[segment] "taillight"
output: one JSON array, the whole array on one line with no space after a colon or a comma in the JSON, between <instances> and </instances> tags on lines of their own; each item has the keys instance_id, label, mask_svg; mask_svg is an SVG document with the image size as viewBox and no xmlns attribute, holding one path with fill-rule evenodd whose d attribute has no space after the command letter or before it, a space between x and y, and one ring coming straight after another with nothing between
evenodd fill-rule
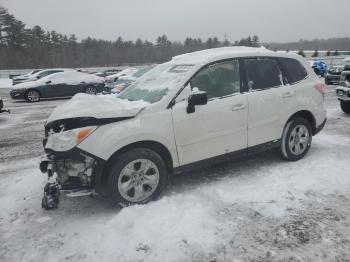
<instances>
[{"instance_id":1,"label":"taillight","mask_svg":"<svg viewBox=\"0 0 350 262\"><path fill-rule=\"evenodd\" d=\"M318 82L315 83L314 88L318 91L324 96L326 87L327 86L323 83L318 81Z\"/></svg>"}]
</instances>

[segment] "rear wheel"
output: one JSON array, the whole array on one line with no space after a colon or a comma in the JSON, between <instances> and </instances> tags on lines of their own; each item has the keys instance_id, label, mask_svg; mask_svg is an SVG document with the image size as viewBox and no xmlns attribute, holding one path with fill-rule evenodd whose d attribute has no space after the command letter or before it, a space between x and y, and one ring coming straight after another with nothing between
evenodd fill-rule
<instances>
[{"instance_id":1,"label":"rear wheel","mask_svg":"<svg viewBox=\"0 0 350 262\"><path fill-rule=\"evenodd\" d=\"M92 86L87 86L85 90L86 95L87 94L96 95L97 91L96 87Z\"/></svg>"},{"instance_id":2,"label":"rear wheel","mask_svg":"<svg viewBox=\"0 0 350 262\"><path fill-rule=\"evenodd\" d=\"M341 101L340 103L342 111L345 113L350 114L350 102Z\"/></svg>"},{"instance_id":3,"label":"rear wheel","mask_svg":"<svg viewBox=\"0 0 350 262\"><path fill-rule=\"evenodd\" d=\"M136 148L120 155L112 165L109 172L108 183L108 193L113 204L119 204L123 206L137 204L143 204L155 199L159 198L167 183L167 172L165 164L162 158L157 153L152 150L144 148Z\"/></svg>"},{"instance_id":4,"label":"rear wheel","mask_svg":"<svg viewBox=\"0 0 350 262\"><path fill-rule=\"evenodd\" d=\"M31 89L26 92L25 97L28 102L36 102L40 101L40 94L37 90Z\"/></svg>"},{"instance_id":5,"label":"rear wheel","mask_svg":"<svg viewBox=\"0 0 350 262\"><path fill-rule=\"evenodd\" d=\"M286 125L283 132L281 144L281 153L284 159L291 161L296 161L304 157L307 153L311 145L312 138L312 134L311 127L308 121L303 118L294 118L289 121Z\"/></svg>"}]
</instances>

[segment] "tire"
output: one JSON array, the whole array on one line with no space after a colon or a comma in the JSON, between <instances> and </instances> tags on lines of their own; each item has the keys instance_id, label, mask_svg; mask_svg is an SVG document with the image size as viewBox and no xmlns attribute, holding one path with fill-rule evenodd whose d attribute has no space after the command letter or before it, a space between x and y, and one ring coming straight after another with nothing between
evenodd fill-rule
<instances>
[{"instance_id":1,"label":"tire","mask_svg":"<svg viewBox=\"0 0 350 262\"><path fill-rule=\"evenodd\" d=\"M87 86L85 89L85 93L88 94L95 95L97 94L97 90L96 87L92 86Z\"/></svg>"},{"instance_id":2,"label":"tire","mask_svg":"<svg viewBox=\"0 0 350 262\"><path fill-rule=\"evenodd\" d=\"M309 122L303 118L298 117L290 120L285 126L282 136L281 141L281 146L280 150L283 158L288 161L297 161L304 157L307 153L311 145L312 139L312 132L311 127Z\"/></svg>"},{"instance_id":3,"label":"tire","mask_svg":"<svg viewBox=\"0 0 350 262\"><path fill-rule=\"evenodd\" d=\"M316 75L319 75L317 76L321 75L321 73L319 69L318 68L314 68L314 73L315 71Z\"/></svg>"},{"instance_id":4,"label":"tire","mask_svg":"<svg viewBox=\"0 0 350 262\"><path fill-rule=\"evenodd\" d=\"M340 103L341 108L344 113L350 114L350 102L346 102L342 101Z\"/></svg>"},{"instance_id":5,"label":"tire","mask_svg":"<svg viewBox=\"0 0 350 262\"><path fill-rule=\"evenodd\" d=\"M34 89L32 89L28 90L25 94L25 98L27 101L33 103L31 102L36 102L40 101L40 95L39 91L38 91Z\"/></svg>"},{"instance_id":6,"label":"tire","mask_svg":"<svg viewBox=\"0 0 350 262\"><path fill-rule=\"evenodd\" d=\"M145 148L137 148L126 152L114 159L109 169L108 178L108 183L107 188L109 197L112 204L117 204L121 206L127 206L137 204L144 204L150 201L158 199L165 188L167 184L168 178L167 170L163 159L155 151ZM143 165L146 168L142 168Z\"/></svg>"}]
</instances>

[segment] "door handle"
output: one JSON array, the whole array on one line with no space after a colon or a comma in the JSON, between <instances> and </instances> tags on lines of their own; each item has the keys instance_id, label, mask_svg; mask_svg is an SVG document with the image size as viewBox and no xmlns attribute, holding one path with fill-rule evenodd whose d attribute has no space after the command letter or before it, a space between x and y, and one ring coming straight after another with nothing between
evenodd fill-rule
<instances>
[{"instance_id":1,"label":"door handle","mask_svg":"<svg viewBox=\"0 0 350 262\"><path fill-rule=\"evenodd\" d=\"M232 107L232 111L236 111L243 110L245 107L246 106L242 104L238 104Z\"/></svg>"},{"instance_id":2,"label":"door handle","mask_svg":"<svg viewBox=\"0 0 350 262\"><path fill-rule=\"evenodd\" d=\"M292 92L284 92L281 96L283 97L281 98L285 98L292 97L293 96Z\"/></svg>"}]
</instances>

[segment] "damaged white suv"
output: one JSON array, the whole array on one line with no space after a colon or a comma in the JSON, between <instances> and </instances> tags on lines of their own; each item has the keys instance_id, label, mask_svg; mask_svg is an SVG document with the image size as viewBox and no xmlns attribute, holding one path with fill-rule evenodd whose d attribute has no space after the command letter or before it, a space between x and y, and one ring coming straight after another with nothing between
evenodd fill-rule
<instances>
[{"instance_id":1,"label":"damaged white suv","mask_svg":"<svg viewBox=\"0 0 350 262\"><path fill-rule=\"evenodd\" d=\"M50 179L44 190L43 207L48 208L57 207L59 190L70 190L70 195L79 195L106 192L113 202L125 205L144 203L159 197L166 185L170 174L221 161L227 161L234 157L271 148L279 148L283 157L287 160L295 161L300 159L308 152L313 135L317 134L326 123L326 111L324 105L324 86L302 57L291 54L273 52L262 48L228 47L196 52L175 57L169 62L160 65L147 73L118 96L92 96L85 94L78 94L69 101L55 109L46 123L44 144L46 155L40 165L42 172L47 172Z\"/></svg>"}]
</instances>

